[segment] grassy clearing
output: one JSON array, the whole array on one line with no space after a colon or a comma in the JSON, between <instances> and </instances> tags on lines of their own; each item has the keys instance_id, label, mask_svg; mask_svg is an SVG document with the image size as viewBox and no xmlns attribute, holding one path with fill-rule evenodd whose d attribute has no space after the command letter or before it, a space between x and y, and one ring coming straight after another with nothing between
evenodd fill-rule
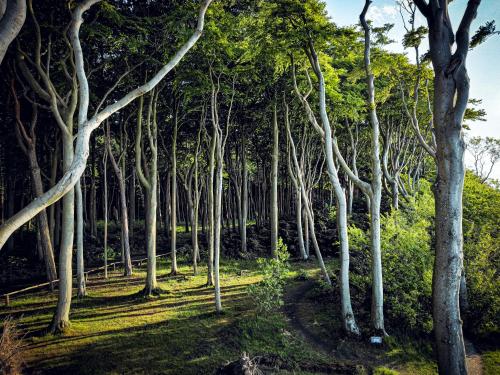
<instances>
[{"instance_id":1,"label":"grassy clearing","mask_svg":"<svg viewBox=\"0 0 500 375\"><path fill-rule=\"evenodd\" d=\"M0 310L0 316L13 315L19 323L19 327L27 332L26 360L28 365L50 374L155 374L184 374L211 373L219 366L229 360L234 360L244 351L256 355L262 353L273 353L293 359L328 361L316 353L306 350L298 339L286 333L286 322L282 314L277 314L273 318L256 316L246 293L247 286L260 280L253 262L227 262L222 266L223 304L226 313L219 315L214 313L213 289L205 287L206 277L203 268L199 276L192 276L190 267L180 267L181 275L172 278L167 276L169 265L159 262L159 286L167 292L156 298L146 299L137 294L143 287L144 269L136 269L134 277L126 279L115 272L107 282L94 276L89 282L89 296L80 301L74 299L71 316L72 325L65 336L42 335L50 321L56 301L55 296L42 292L14 300L10 308ZM240 277L240 269L249 270Z\"/></svg>"},{"instance_id":2,"label":"grassy clearing","mask_svg":"<svg viewBox=\"0 0 500 375\"><path fill-rule=\"evenodd\" d=\"M244 351L253 356L272 354L286 361L288 366L297 370L282 373L308 374L298 370L298 363L327 365L335 362L330 354L333 350L341 362L367 365L374 368L376 374L432 375L437 373L428 343L393 337L387 339L384 348L375 350L367 344L367 336L361 341L345 340L341 333L341 325L338 318L340 306L333 293L317 282L320 274L315 262L294 263L290 273L288 286L290 290L309 280L313 280L310 288L297 304L296 314L305 328L328 343L322 351L301 334L288 318L286 311L259 316L246 292L248 286L261 280L254 261L224 261L221 270L224 314L214 313L213 288L206 288L206 268L201 268L199 276L193 276L190 266L181 266L179 276L169 278L170 265L163 260L159 261L159 286L166 292L157 297L147 299L137 294L142 290L145 276L145 269L136 269L133 277L125 278L117 271L106 281L96 274L89 280L88 297L73 302L71 316L72 325L65 336L44 335L45 328L49 325L56 301L56 295L43 292L14 299L10 308L0 308L0 319L10 314L16 319L21 329L27 332L26 360L29 367L48 374L210 374L226 362L237 359ZM359 311L358 320L364 329L369 322L366 311ZM337 260L328 260L328 266L334 273L338 267ZM492 369L499 357L491 357Z\"/></svg>"}]
</instances>

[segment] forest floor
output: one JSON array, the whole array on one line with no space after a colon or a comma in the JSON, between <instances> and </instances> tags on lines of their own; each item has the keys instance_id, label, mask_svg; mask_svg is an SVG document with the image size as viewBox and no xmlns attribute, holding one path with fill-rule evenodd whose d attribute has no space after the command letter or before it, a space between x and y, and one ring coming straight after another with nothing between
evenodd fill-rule
<instances>
[{"instance_id":1,"label":"forest floor","mask_svg":"<svg viewBox=\"0 0 500 375\"><path fill-rule=\"evenodd\" d=\"M25 334L25 357L27 374L211 374L226 363L236 360L245 352L254 358L265 358L270 373L295 374L407 374L436 374L436 366L428 349L429 343L403 341L391 336L381 348L375 348L367 344L367 336L357 341L342 338L339 317L339 305L326 298L324 288L319 280L319 270L314 262L294 262L289 276L284 309L273 314L260 315L256 312L254 303L247 294L247 287L261 279L255 261L224 261L221 271L223 314L215 314L214 309L213 289L205 287L207 270L202 268L196 277L188 266L181 267L179 276L169 277L169 264L163 260L159 264L159 286L166 292L155 298L143 298L139 293L143 287L145 268L136 268L133 276L125 279L118 270L106 281L98 274L89 277L87 298L73 301L71 316L72 325L64 336L45 335L45 330L50 322L56 301L56 295L43 291L14 299L9 308L0 307L0 319L12 315ZM494 352L483 357L486 369L485 375L493 375L498 358ZM328 262L333 268L334 259Z\"/></svg>"}]
</instances>

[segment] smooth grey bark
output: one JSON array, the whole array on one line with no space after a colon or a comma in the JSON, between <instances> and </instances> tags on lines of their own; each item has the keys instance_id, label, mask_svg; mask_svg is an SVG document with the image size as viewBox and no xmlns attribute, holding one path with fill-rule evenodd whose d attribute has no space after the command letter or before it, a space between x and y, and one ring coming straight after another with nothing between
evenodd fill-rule
<instances>
[{"instance_id":1,"label":"smooth grey bark","mask_svg":"<svg viewBox=\"0 0 500 375\"><path fill-rule=\"evenodd\" d=\"M91 149L90 180L91 181L90 188L90 211L89 216L90 220L90 233L92 237L97 238L97 200L96 178L95 174L96 174L95 146L96 140L94 136L91 141Z\"/></svg>"},{"instance_id":2,"label":"smooth grey bark","mask_svg":"<svg viewBox=\"0 0 500 375\"><path fill-rule=\"evenodd\" d=\"M315 116L307 101L307 97L311 91L305 96L300 93L295 78L295 72L293 72L295 90L307 112L309 120L313 126L321 135L324 142L324 149L327 165L328 175L333 188L336 200L337 214L337 227L339 238L341 259L340 278L342 319L344 328L347 334L359 335L360 332L356 322L352 308L350 293L349 272L350 257L349 254L349 241L347 227L347 204L344 192L339 180L337 168L334 161L334 155L333 151L334 147L333 136L330 123L326 109L326 94L324 78L319 64L317 56L311 41L308 54L311 64L319 82L319 100L320 116L322 124L322 129L318 124ZM314 242L314 228L312 225L311 232ZM304 200L306 210L310 209ZM312 217L307 220L312 222Z\"/></svg>"},{"instance_id":3,"label":"smooth grey bark","mask_svg":"<svg viewBox=\"0 0 500 375\"><path fill-rule=\"evenodd\" d=\"M246 152L246 143L243 139L241 147L242 147L241 154L242 174L242 178L240 200L241 209L240 210L241 214L240 225L241 250L243 254L247 252L247 230L248 208L248 172Z\"/></svg>"},{"instance_id":4,"label":"smooth grey bark","mask_svg":"<svg viewBox=\"0 0 500 375\"><path fill-rule=\"evenodd\" d=\"M433 115L436 144L435 152L437 168L437 177L434 189L435 203L435 219L436 247L433 277L433 315L437 352L439 374L467 374L464 342L460 315L459 300L460 283L463 267L462 197L465 172L463 159L465 147L462 131L462 124L469 97L469 80L466 67L466 60L469 48L471 23L475 19L481 0L470 0L468 4L455 34L452 30L447 1L433 1L429 3L423 0L418 0L414 2L428 22L430 55L434 71L434 90Z\"/></svg>"},{"instance_id":5,"label":"smooth grey bark","mask_svg":"<svg viewBox=\"0 0 500 375\"><path fill-rule=\"evenodd\" d=\"M105 148L103 158L103 212L104 222L103 246L104 264L104 278L107 279L108 277L108 253L107 249L108 239L108 197L107 168L108 150L109 149Z\"/></svg>"},{"instance_id":6,"label":"smooth grey bark","mask_svg":"<svg viewBox=\"0 0 500 375\"><path fill-rule=\"evenodd\" d=\"M145 198L147 207L145 220L146 228L147 268L147 273L145 287L143 291L144 295L149 296L158 292L156 273L156 233L157 197L157 137L156 106L157 94L154 89L151 92L151 96L148 107L148 111L146 123L148 144L151 154L149 165L145 162L147 169L142 167L142 154L144 150L142 148L142 122L143 104L144 100L142 96L139 99L139 105L137 115L137 122L135 146L136 173L145 191ZM153 113L153 121L150 120Z\"/></svg>"},{"instance_id":7,"label":"smooth grey bark","mask_svg":"<svg viewBox=\"0 0 500 375\"><path fill-rule=\"evenodd\" d=\"M73 20L70 30L70 40L75 57L77 78L79 83L79 95L80 99L79 110L78 136L76 140L75 157L70 166L58 182L41 197L33 201L0 226L0 250L14 231L15 231L45 208L56 202L71 190L84 172L89 152L89 140L92 133L99 125L113 114L126 106L135 99L143 95L152 89L175 67L201 36L203 30L205 13L212 0L204 0L200 5L197 26L193 33L174 55L149 81L124 95L121 99L114 101L103 109L97 111L93 117L88 118L89 95L88 82L84 67L83 53L80 42L79 35L80 27L83 21L82 14L100 0L87 0L78 4L73 13Z\"/></svg>"},{"instance_id":8,"label":"smooth grey bark","mask_svg":"<svg viewBox=\"0 0 500 375\"><path fill-rule=\"evenodd\" d=\"M86 296L86 286L84 262L83 234L83 200L82 195L81 182L79 181L75 186L76 210L76 237L77 247L77 297L82 298Z\"/></svg>"},{"instance_id":9,"label":"smooth grey bark","mask_svg":"<svg viewBox=\"0 0 500 375\"><path fill-rule=\"evenodd\" d=\"M120 197L121 223L121 229L124 260L124 276L131 276L133 273L131 258L129 235L129 225L127 203L125 180L122 171L117 162L114 156L110 141L109 123L106 127L106 148L114 171L118 181Z\"/></svg>"},{"instance_id":10,"label":"smooth grey bark","mask_svg":"<svg viewBox=\"0 0 500 375\"><path fill-rule=\"evenodd\" d=\"M301 256L303 260L308 260L309 255L306 251L304 242L304 238L302 220L303 213L302 202L302 197L300 188L297 184L295 187L296 209L295 207L297 233L299 245L299 249Z\"/></svg>"},{"instance_id":11,"label":"smooth grey bark","mask_svg":"<svg viewBox=\"0 0 500 375\"><path fill-rule=\"evenodd\" d=\"M0 16L0 64L1 64L8 48L11 43L16 37L21 29L25 21L27 8L26 5L26 0L6 0L6 7L4 12Z\"/></svg>"},{"instance_id":12,"label":"smooth grey bark","mask_svg":"<svg viewBox=\"0 0 500 375\"><path fill-rule=\"evenodd\" d=\"M207 189L207 205L208 227L208 263L207 282L207 286L211 286L214 285L214 230L214 191L215 169L215 159L216 141L217 133L215 127L213 127L209 148L208 178ZM214 110L212 107L212 119L215 117Z\"/></svg>"},{"instance_id":13,"label":"smooth grey bark","mask_svg":"<svg viewBox=\"0 0 500 375\"><path fill-rule=\"evenodd\" d=\"M50 182L50 186L54 186L56 182L58 166L59 162L59 144L57 134L56 137L56 141L54 150L51 156L51 163ZM55 225L56 221L55 216L55 203L49 207L49 213L48 217L49 223L49 231L51 242L53 250L56 246L55 235Z\"/></svg>"},{"instance_id":14,"label":"smooth grey bark","mask_svg":"<svg viewBox=\"0 0 500 375\"><path fill-rule=\"evenodd\" d=\"M381 255L380 220L380 211L382 187L382 173L380 160L379 139L380 135L379 126L379 122L376 110L374 77L371 70L370 51L370 28L365 20L365 16L371 1L367 0L360 16L360 21L363 27L365 35L364 60L368 91L368 105L370 122L372 126L371 153L372 158L371 163L372 174L371 185L370 208L370 224L372 263L372 298L371 315L373 328L379 332L385 334L383 308L383 284Z\"/></svg>"},{"instance_id":15,"label":"smooth grey bark","mask_svg":"<svg viewBox=\"0 0 500 375\"><path fill-rule=\"evenodd\" d=\"M58 300L56 310L51 323L51 331L55 333L62 332L70 325L69 318L72 295L72 256L74 236L74 190L72 187L62 198L61 237L59 255L59 267ZM72 135L66 134L62 134L63 144L63 171L67 172L72 164L73 158L73 142ZM72 129L72 124L68 124L68 129Z\"/></svg>"},{"instance_id":16,"label":"smooth grey bark","mask_svg":"<svg viewBox=\"0 0 500 375\"><path fill-rule=\"evenodd\" d=\"M134 236L134 229L136 214L136 197L135 168L132 166L129 181L129 205L128 203L129 209L129 237L131 241ZM134 160L131 164L135 164Z\"/></svg>"},{"instance_id":17,"label":"smooth grey bark","mask_svg":"<svg viewBox=\"0 0 500 375\"><path fill-rule=\"evenodd\" d=\"M277 109L275 103L273 111L273 143L271 167L271 172L270 176L271 184L270 211L271 241L271 254L275 257L277 257L278 236L278 173L279 151L279 132L277 116Z\"/></svg>"},{"instance_id":18,"label":"smooth grey bark","mask_svg":"<svg viewBox=\"0 0 500 375\"><path fill-rule=\"evenodd\" d=\"M184 187L187 193L188 203L190 215L191 227L192 257L193 271L194 275L198 275L198 261L199 255L198 232L199 206L200 198L199 159L200 149L201 145L201 132L205 125L205 107L203 107L201 118L201 123L197 135L196 149L193 162L184 180Z\"/></svg>"},{"instance_id":19,"label":"smooth grey bark","mask_svg":"<svg viewBox=\"0 0 500 375\"><path fill-rule=\"evenodd\" d=\"M222 197L223 191L222 187L223 175L223 169L222 132L219 127L217 130L216 141L216 169L214 205L215 212L214 213L214 276L215 300L216 312L222 312L220 281L220 259L221 237L222 204Z\"/></svg>"},{"instance_id":20,"label":"smooth grey bark","mask_svg":"<svg viewBox=\"0 0 500 375\"><path fill-rule=\"evenodd\" d=\"M213 242L214 250L214 278L215 300L216 312L222 312L220 277L220 263L221 241L222 207L223 184L224 151L229 131L233 103L235 92L235 80L233 77L232 86L232 92L226 119L225 134L220 125L219 114L219 105L218 98L220 90L220 80L221 74L215 74L210 66L210 78L212 87L211 104L211 113L213 128L213 137L215 156L215 178L213 211L214 221L214 238Z\"/></svg>"},{"instance_id":21,"label":"smooth grey bark","mask_svg":"<svg viewBox=\"0 0 500 375\"><path fill-rule=\"evenodd\" d=\"M171 256L171 275L176 275L178 271L176 253L176 245L177 223L177 155L176 157L177 149L177 143L178 121L178 107L176 104L173 128L172 144L171 157L171 208L170 222L171 228L170 244Z\"/></svg>"},{"instance_id":22,"label":"smooth grey bark","mask_svg":"<svg viewBox=\"0 0 500 375\"><path fill-rule=\"evenodd\" d=\"M294 142L291 133L288 118L288 107L285 103L285 121L288 138L290 143L290 147L293 163L295 167L295 179L298 187L300 188L305 210L308 220L308 222L314 249L320 268L327 284L331 286L332 284L331 280L323 260L316 237L314 225L314 220L309 201L309 198L305 189L301 170L298 161Z\"/></svg>"}]
</instances>

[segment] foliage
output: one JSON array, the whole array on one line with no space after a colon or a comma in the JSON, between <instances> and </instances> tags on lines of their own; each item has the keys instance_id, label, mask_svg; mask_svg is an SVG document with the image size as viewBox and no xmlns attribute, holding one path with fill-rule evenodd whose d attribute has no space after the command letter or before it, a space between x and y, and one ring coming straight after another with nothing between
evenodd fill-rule
<instances>
[{"instance_id":1,"label":"foliage","mask_svg":"<svg viewBox=\"0 0 500 375\"><path fill-rule=\"evenodd\" d=\"M281 238L278 241L277 256L272 258L258 258L258 263L259 269L263 276L263 280L258 284L249 286L248 291L256 306L259 312L266 313L275 311L283 305L283 295L286 277L289 270L289 263L288 265L289 254L286 247Z\"/></svg>"},{"instance_id":2,"label":"foliage","mask_svg":"<svg viewBox=\"0 0 500 375\"><path fill-rule=\"evenodd\" d=\"M472 49L483 43L486 39L493 35L500 35L500 31L496 31L496 27L494 19L485 23L485 25L481 25L476 32L472 37L470 41L470 49Z\"/></svg>"},{"instance_id":3,"label":"foliage","mask_svg":"<svg viewBox=\"0 0 500 375\"><path fill-rule=\"evenodd\" d=\"M109 261L110 260L114 260L118 255L118 254L112 247L108 246L107 246L106 250L99 254L99 258L102 260L106 259L105 258Z\"/></svg>"},{"instance_id":4,"label":"foliage","mask_svg":"<svg viewBox=\"0 0 500 375\"><path fill-rule=\"evenodd\" d=\"M399 210L394 210L382 216L381 221L381 234L382 260L384 272L384 292L388 317L392 321L397 323L392 327L407 328L420 332L428 333L432 330L431 309L431 292L433 255L431 251L431 236L430 231L433 208L433 201L429 182L422 181L420 191L414 198L410 198L405 207ZM366 254L366 259L370 259L369 242L369 231L365 231L353 225L349 229L352 249ZM356 283L369 282L369 277L354 279ZM365 290L369 290L369 285L365 285Z\"/></svg>"},{"instance_id":5,"label":"foliage","mask_svg":"<svg viewBox=\"0 0 500 375\"><path fill-rule=\"evenodd\" d=\"M467 173L464 186L464 259L470 309L468 318L465 322L467 328L474 332L483 334L500 333L500 279L499 275L500 263L500 244L498 236L500 225L500 191L486 184L481 182L480 178L471 173Z\"/></svg>"}]
</instances>

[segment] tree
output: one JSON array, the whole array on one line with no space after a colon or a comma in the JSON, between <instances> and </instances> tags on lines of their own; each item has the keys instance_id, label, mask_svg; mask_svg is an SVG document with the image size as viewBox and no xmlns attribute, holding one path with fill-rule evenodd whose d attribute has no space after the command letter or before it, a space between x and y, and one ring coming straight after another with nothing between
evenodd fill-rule
<instances>
[{"instance_id":1,"label":"tree","mask_svg":"<svg viewBox=\"0 0 500 375\"><path fill-rule=\"evenodd\" d=\"M130 276L133 274L130 250L129 231L129 226L126 191L125 179L121 170L114 156L111 144L111 138L109 124L106 125L106 136L105 145L107 150L106 153L109 157L114 171L118 181L120 196L121 222L122 231L121 232L121 239L123 244L124 256L124 272L125 276Z\"/></svg>"},{"instance_id":2,"label":"tree","mask_svg":"<svg viewBox=\"0 0 500 375\"><path fill-rule=\"evenodd\" d=\"M469 48L471 23L476 16L481 0L469 0L456 33L452 28L448 8L448 1L443 0L427 2L423 0L414 0L415 4L428 22L430 55L434 71L434 81L433 124L436 140L435 150L437 169L436 185L434 190L435 198L436 253L433 278L433 317L438 359L439 374L466 374L465 351L459 305L459 297L460 283L463 265L462 197L465 172L463 161L465 146L462 133L462 124L469 97L469 79L467 75L466 61Z\"/></svg>"},{"instance_id":3,"label":"tree","mask_svg":"<svg viewBox=\"0 0 500 375\"><path fill-rule=\"evenodd\" d=\"M14 80L11 80L11 90L14 100L15 106L16 128L16 139L23 152L27 157L30 165L32 185L35 197L41 196L44 190L43 185L40 167L38 161L36 147L37 140L36 137L36 126L38 119L38 108L36 102L32 102L32 116L29 127L27 130L21 117L21 109L20 102L17 97ZM52 243L52 238L49 227L47 214L46 210L42 210L38 216L38 229L40 234L42 246L43 256L45 263L48 282L52 282L57 279L57 274Z\"/></svg>"},{"instance_id":4,"label":"tree","mask_svg":"<svg viewBox=\"0 0 500 375\"><path fill-rule=\"evenodd\" d=\"M196 29L190 37L175 54L149 81L129 92L119 99L102 109L89 119L88 117L89 93L88 82L83 63L83 56L79 36L80 27L83 21L83 13L100 0L87 0L80 4L74 11L70 39L75 56L77 77L79 82L79 91L80 101L78 134L73 161L68 169L57 183L40 198L32 202L0 226L0 248L3 246L12 233L32 218L42 210L59 200L71 190L83 173L89 153L89 142L92 131L113 114L126 106L136 98L141 96L153 89L181 60L194 45L200 37L203 30L205 13L212 0L204 0L200 6Z\"/></svg>"},{"instance_id":5,"label":"tree","mask_svg":"<svg viewBox=\"0 0 500 375\"><path fill-rule=\"evenodd\" d=\"M491 137L482 138L480 137L473 137L468 140L467 150L473 158L473 165L472 165L474 173L481 178L481 182L486 182L489 178L494 169L495 166L500 159L500 139Z\"/></svg>"},{"instance_id":6,"label":"tree","mask_svg":"<svg viewBox=\"0 0 500 375\"><path fill-rule=\"evenodd\" d=\"M144 160L144 166L142 156L144 152L143 147L142 125L143 121L143 97L139 97L139 105L137 113L137 123L135 143L135 152L136 170L138 178L146 192L145 194L146 206L146 218L145 222L146 230L147 268L146 284L143 292L146 297L160 292L157 285L156 270L156 244L157 206L158 166L157 137L157 103L159 90L153 89L150 95L146 118L146 127L147 131L146 135L147 143L151 156L149 161Z\"/></svg>"}]
</instances>

